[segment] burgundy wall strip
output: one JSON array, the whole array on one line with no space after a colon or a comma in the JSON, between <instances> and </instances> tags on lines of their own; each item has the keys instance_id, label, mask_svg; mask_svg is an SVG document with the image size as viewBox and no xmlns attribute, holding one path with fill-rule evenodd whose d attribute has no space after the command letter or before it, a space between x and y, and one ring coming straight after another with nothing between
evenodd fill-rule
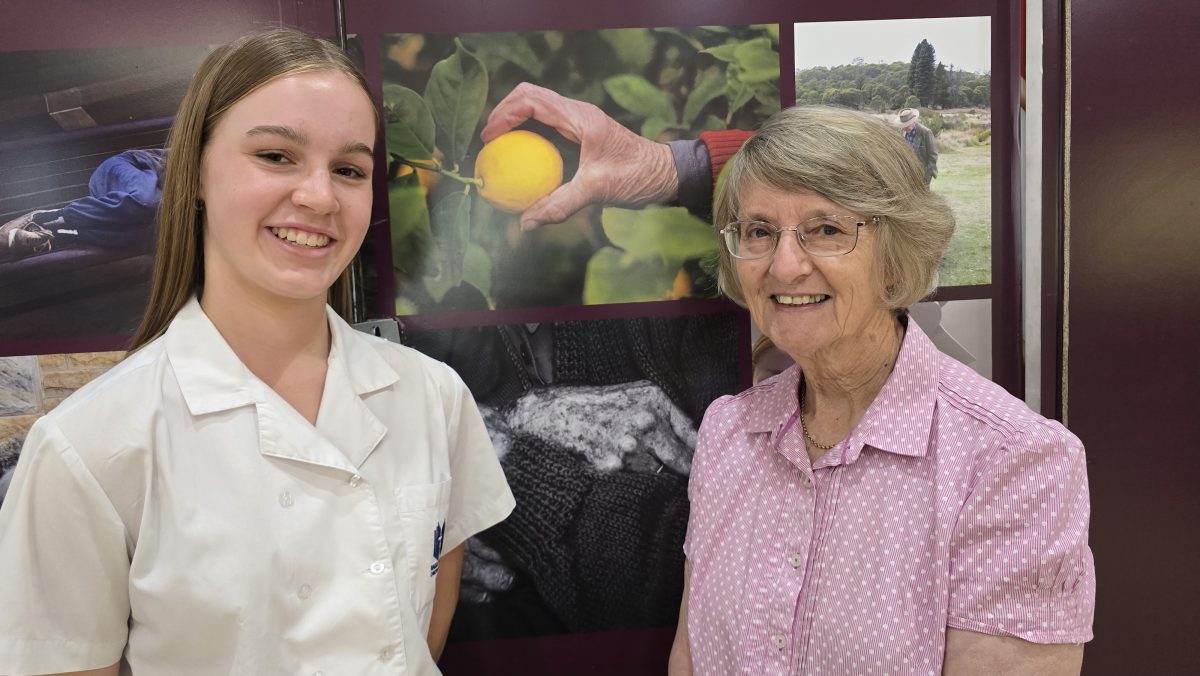
<instances>
[{"instance_id":1,"label":"burgundy wall strip","mask_svg":"<svg viewBox=\"0 0 1200 676\"><path fill-rule=\"evenodd\" d=\"M1085 664L1087 674L1200 674L1196 637L1200 632L1200 579L1193 573L1200 556L1200 477L1198 400L1200 327L1200 147L1196 111L1200 109L1200 64L1194 49L1200 30L1200 7L1192 0L1159 0L1152 9L1122 0L1081 0L1071 4L1070 260L1067 412L1069 425L1088 447L1092 503L1091 543L1097 567L1098 593L1094 643L1088 647Z\"/></svg>"}]
</instances>

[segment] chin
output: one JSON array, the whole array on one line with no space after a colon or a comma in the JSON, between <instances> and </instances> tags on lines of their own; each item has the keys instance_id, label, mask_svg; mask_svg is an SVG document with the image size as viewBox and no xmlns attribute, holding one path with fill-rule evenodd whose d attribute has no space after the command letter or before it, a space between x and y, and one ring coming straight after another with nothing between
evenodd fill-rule
<instances>
[{"instance_id":1,"label":"chin","mask_svg":"<svg viewBox=\"0 0 1200 676\"><path fill-rule=\"evenodd\" d=\"M323 303L327 298L329 289L333 283L333 279L327 283L275 283L267 289L282 300L295 301L314 301L320 299Z\"/></svg>"}]
</instances>

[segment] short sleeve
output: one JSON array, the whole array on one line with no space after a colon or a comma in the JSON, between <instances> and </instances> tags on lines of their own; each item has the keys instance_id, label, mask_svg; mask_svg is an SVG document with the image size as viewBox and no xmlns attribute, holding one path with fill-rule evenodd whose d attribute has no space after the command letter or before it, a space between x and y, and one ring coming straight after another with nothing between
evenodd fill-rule
<instances>
[{"instance_id":1,"label":"short sleeve","mask_svg":"<svg viewBox=\"0 0 1200 676\"><path fill-rule=\"evenodd\" d=\"M469 390L455 372L445 366L452 379L452 390L446 401L452 489L444 539L444 551L451 550L475 534L500 522L512 512L515 502L479 411Z\"/></svg>"},{"instance_id":2,"label":"short sleeve","mask_svg":"<svg viewBox=\"0 0 1200 676\"><path fill-rule=\"evenodd\" d=\"M951 567L948 626L986 634L1013 636L1036 643L1081 643L1091 640L1095 590L1095 572L1088 540L1090 507L1084 450L1080 441L1057 422L1041 420L1022 430L988 460L962 508L951 542Z\"/></svg>"},{"instance_id":3,"label":"short sleeve","mask_svg":"<svg viewBox=\"0 0 1200 676\"><path fill-rule=\"evenodd\" d=\"M62 434L43 419L35 424L28 435L0 516L0 673L48 673L78 671L105 667L119 661L126 645L130 610L128 594L129 558L124 525L97 481Z\"/></svg>"}]
</instances>

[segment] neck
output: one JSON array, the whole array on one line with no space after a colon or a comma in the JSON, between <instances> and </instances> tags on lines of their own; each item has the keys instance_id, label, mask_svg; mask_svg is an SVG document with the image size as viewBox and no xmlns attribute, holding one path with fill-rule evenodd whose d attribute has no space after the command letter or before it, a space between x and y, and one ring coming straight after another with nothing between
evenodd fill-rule
<instances>
[{"instance_id":1,"label":"neck","mask_svg":"<svg viewBox=\"0 0 1200 676\"><path fill-rule=\"evenodd\" d=\"M847 436L877 396L893 369L903 338L903 327L890 312L886 317L851 336L840 339L812 355L802 355L796 360L803 372L805 392L805 407L803 411L808 431L817 440L826 444L838 441Z\"/></svg>"},{"instance_id":2,"label":"neck","mask_svg":"<svg viewBox=\"0 0 1200 676\"><path fill-rule=\"evenodd\" d=\"M265 297L227 288L217 284L206 284L200 302L202 308L234 352L249 370L270 386L278 390L277 386L293 367L319 364L322 372L330 349L330 337L324 303L321 299L292 300Z\"/></svg>"}]
</instances>

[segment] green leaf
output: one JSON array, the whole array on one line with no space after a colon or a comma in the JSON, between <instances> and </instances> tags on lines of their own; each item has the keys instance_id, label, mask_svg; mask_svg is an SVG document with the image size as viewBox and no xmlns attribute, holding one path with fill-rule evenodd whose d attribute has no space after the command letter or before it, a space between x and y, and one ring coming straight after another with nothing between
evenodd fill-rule
<instances>
[{"instance_id":1,"label":"green leaf","mask_svg":"<svg viewBox=\"0 0 1200 676\"><path fill-rule=\"evenodd\" d=\"M479 245L472 243L468 245L464 261L464 268L463 279L481 291L489 300L490 305L492 274L491 256Z\"/></svg>"},{"instance_id":2,"label":"green leaf","mask_svg":"<svg viewBox=\"0 0 1200 676\"><path fill-rule=\"evenodd\" d=\"M455 38L456 52L434 65L424 94L436 123L436 137L438 146L451 166L460 165L465 157L481 117L486 101L488 86L488 76L481 60L464 47L460 39Z\"/></svg>"},{"instance_id":3,"label":"green leaf","mask_svg":"<svg viewBox=\"0 0 1200 676\"><path fill-rule=\"evenodd\" d=\"M676 270L685 260L698 257L717 249L718 241L709 224L689 213L683 207L649 207L639 210L604 208L601 218L604 230L610 241L635 258L661 261L672 265Z\"/></svg>"},{"instance_id":4,"label":"green leaf","mask_svg":"<svg viewBox=\"0 0 1200 676\"><path fill-rule=\"evenodd\" d=\"M729 108L727 113L726 124L729 124L733 115L753 97L754 91L750 86L734 79L727 80L729 92L726 94L729 99ZM731 70L735 67L731 66Z\"/></svg>"},{"instance_id":5,"label":"green leaf","mask_svg":"<svg viewBox=\"0 0 1200 676\"><path fill-rule=\"evenodd\" d=\"M698 74L695 85L686 100L683 113L683 123L690 126L704 107L714 99L725 93L726 80L723 70L718 67L711 67Z\"/></svg>"},{"instance_id":6,"label":"green leaf","mask_svg":"<svg viewBox=\"0 0 1200 676\"><path fill-rule=\"evenodd\" d=\"M450 193L441 198L434 207L431 214L433 237L437 247L437 254L441 263L437 274L448 284L448 288L456 286L463 280L464 259L466 255L470 226L471 198L463 191L459 190Z\"/></svg>"},{"instance_id":7,"label":"green leaf","mask_svg":"<svg viewBox=\"0 0 1200 676\"><path fill-rule=\"evenodd\" d=\"M504 33L481 33L472 35L471 44L477 54L486 65L485 71L494 74L503 63L511 63L522 69L536 80L540 80L545 68L545 61L537 55L529 43L531 34L525 33L502 32Z\"/></svg>"},{"instance_id":8,"label":"green leaf","mask_svg":"<svg viewBox=\"0 0 1200 676\"><path fill-rule=\"evenodd\" d=\"M586 269L583 293L583 304L597 304L650 301L661 300L669 296L678 267L671 267L661 261L636 258L613 247L603 247L589 261Z\"/></svg>"},{"instance_id":9,"label":"green leaf","mask_svg":"<svg viewBox=\"0 0 1200 676\"><path fill-rule=\"evenodd\" d=\"M383 92L386 145L389 153L411 160L431 159L435 141L435 125L433 116L423 98L417 93L409 88L394 84L386 84Z\"/></svg>"},{"instance_id":10,"label":"green leaf","mask_svg":"<svg viewBox=\"0 0 1200 676\"><path fill-rule=\"evenodd\" d=\"M774 44L778 44L780 35L780 29L779 24L766 24L761 26L765 31L767 35L772 41Z\"/></svg>"},{"instance_id":11,"label":"green leaf","mask_svg":"<svg viewBox=\"0 0 1200 676\"><path fill-rule=\"evenodd\" d=\"M729 125L722 119L714 115L708 114L700 128L703 131L719 131L727 129Z\"/></svg>"},{"instance_id":12,"label":"green leaf","mask_svg":"<svg viewBox=\"0 0 1200 676\"><path fill-rule=\"evenodd\" d=\"M606 99L605 89L602 81L583 78L576 75L569 78L567 83L563 85L559 93L573 99L590 103L602 108L607 104Z\"/></svg>"},{"instance_id":13,"label":"green leaf","mask_svg":"<svg viewBox=\"0 0 1200 676\"><path fill-rule=\"evenodd\" d=\"M447 277L443 275L428 275L422 278L422 282L429 296L433 299L435 303L440 303L448 291L454 286L449 283Z\"/></svg>"},{"instance_id":14,"label":"green leaf","mask_svg":"<svg viewBox=\"0 0 1200 676\"><path fill-rule=\"evenodd\" d=\"M727 63L733 63L736 59L736 51L738 44L732 41L724 44L701 50L701 53L709 54L721 61Z\"/></svg>"},{"instance_id":15,"label":"green leaf","mask_svg":"<svg viewBox=\"0 0 1200 676\"><path fill-rule=\"evenodd\" d=\"M735 61L738 67L738 77L743 83L752 84L761 82L778 81L780 74L780 65L779 54L773 47L770 38L763 37L753 39L742 43L734 49Z\"/></svg>"},{"instance_id":16,"label":"green leaf","mask_svg":"<svg viewBox=\"0 0 1200 676\"><path fill-rule=\"evenodd\" d=\"M752 85L753 97L762 104L763 109L767 116L775 113L781 110L780 103L780 95L779 90L775 83L767 83L765 82Z\"/></svg>"},{"instance_id":17,"label":"green leaf","mask_svg":"<svg viewBox=\"0 0 1200 676\"><path fill-rule=\"evenodd\" d=\"M668 95L653 85L641 75L623 74L604 79L604 88L612 99L625 110L644 118L660 117L674 121L677 117L674 108Z\"/></svg>"},{"instance_id":18,"label":"green leaf","mask_svg":"<svg viewBox=\"0 0 1200 676\"><path fill-rule=\"evenodd\" d=\"M646 139L656 140L659 135L668 129L680 129L680 127L671 121L660 118L649 118L643 123L640 134Z\"/></svg>"},{"instance_id":19,"label":"green leaf","mask_svg":"<svg viewBox=\"0 0 1200 676\"><path fill-rule=\"evenodd\" d=\"M426 204L424 193L415 172L391 181L388 191L389 219L393 267L405 277L410 278L415 275L417 270L428 251L432 236L430 231L429 214Z\"/></svg>"},{"instance_id":20,"label":"green leaf","mask_svg":"<svg viewBox=\"0 0 1200 676\"><path fill-rule=\"evenodd\" d=\"M641 71L649 64L654 52L656 42L649 29L643 28L628 28L624 29L611 29L598 31L600 37L612 47L623 67L619 70L635 72Z\"/></svg>"}]
</instances>

